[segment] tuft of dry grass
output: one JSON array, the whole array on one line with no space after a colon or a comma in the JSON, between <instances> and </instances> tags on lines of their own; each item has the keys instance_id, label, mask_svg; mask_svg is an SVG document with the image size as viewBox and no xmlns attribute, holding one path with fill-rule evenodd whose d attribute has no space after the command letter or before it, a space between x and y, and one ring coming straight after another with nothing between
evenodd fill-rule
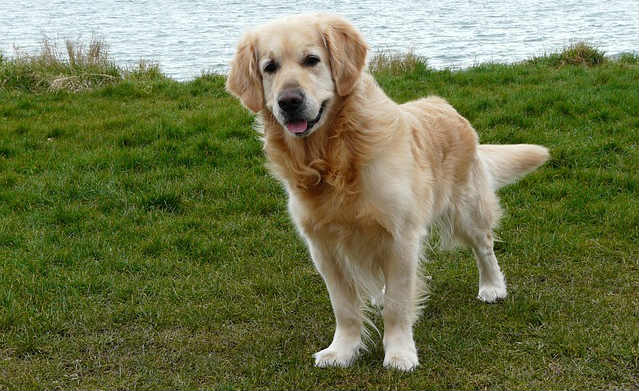
<instances>
[{"instance_id":1,"label":"tuft of dry grass","mask_svg":"<svg viewBox=\"0 0 639 391\"><path fill-rule=\"evenodd\" d=\"M108 56L108 47L104 41L95 39L92 39L89 43L88 47L85 47L82 42L76 42L69 40L65 41L66 52L69 66L74 67L81 67L101 65L105 65L109 63Z\"/></svg>"},{"instance_id":2,"label":"tuft of dry grass","mask_svg":"<svg viewBox=\"0 0 639 391\"><path fill-rule=\"evenodd\" d=\"M76 92L106 85L119 79L118 77L107 74L79 74L81 75L62 76L50 81L48 89L52 91L66 90L67 91Z\"/></svg>"},{"instance_id":3,"label":"tuft of dry grass","mask_svg":"<svg viewBox=\"0 0 639 391\"><path fill-rule=\"evenodd\" d=\"M596 66L602 64L606 61L605 52L595 48L587 43L582 41L580 41L571 45L556 53L546 54L540 57L535 57L527 62L529 63L550 65L559 67L569 65L575 65Z\"/></svg>"},{"instance_id":4,"label":"tuft of dry grass","mask_svg":"<svg viewBox=\"0 0 639 391\"><path fill-rule=\"evenodd\" d=\"M394 53L386 51L382 51L377 53L369 60L369 69L372 73L377 74L384 73L394 75L399 75L414 72L418 70L425 70L427 67L427 62L426 58L417 55L411 51L407 53Z\"/></svg>"},{"instance_id":5,"label":"tuft of dry grass","mask_svg":"<svg viewBox=\"0 0 639 391\"><path fill-rule=\"evenodd\" d=\"M602 64L605 60L605 53L591 46L584 42L579 42L563 50L560 54L560 58L562 62L562 65L568 64L573 65L583 64L592 66Z\"/></svg>"},{"instance_id":6,"label":"tuft of dry grass","mask_svg":"<svg viewBox=\"0 0 639 391\"><path fill-rule=\"evenodd\" d=\"M63 91L75 92L105 86L128 78L143 79L154 79L164 77L161 73L157 64L141 61L135 68L127 69L117 66L109 57L108 45L104 40L93 37L88 43L78 41L66 40L62 49L54 42L46 39L42 41L39 52L35 54L23 53L17 50L14 58L9 59L5 57L0 57L0 89L14 89L32 92L55 91Z\"/></svg>"}]
</instances>

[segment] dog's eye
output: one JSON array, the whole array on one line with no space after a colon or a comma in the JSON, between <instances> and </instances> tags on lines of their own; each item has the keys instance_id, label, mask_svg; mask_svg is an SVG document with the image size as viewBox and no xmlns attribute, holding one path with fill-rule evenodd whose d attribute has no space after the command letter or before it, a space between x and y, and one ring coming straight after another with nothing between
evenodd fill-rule
<instances>
[{"instance_id":1,"label":"dog's eye","mask_svg":"<svg viewBox=\"0 0 639 391\"><path fill-rule=\"evenodd\" d=\"M278 64L277 63L273 61L269 61L263 69L265 73L274 73L277 69L278 68Z\"/></svg>"},{"instance_id":2,"label":"dog's eye","mask_svg":"<svg viewBox=\"0 0 639 391\"><path fill-rule=\"evenodd\" d=\"M313 66L320 62L320 58L317 56L313 55L309 55L305 57L303 61L303 65L306 66L312 67Z\"/></svg>"}]
</instances>

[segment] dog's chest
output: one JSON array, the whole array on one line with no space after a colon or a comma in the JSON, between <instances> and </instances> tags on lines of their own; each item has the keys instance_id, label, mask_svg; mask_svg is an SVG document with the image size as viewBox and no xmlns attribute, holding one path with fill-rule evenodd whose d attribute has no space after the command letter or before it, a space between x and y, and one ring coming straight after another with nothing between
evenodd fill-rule
<instances>
[{"instance_id":1,"label":"dog's chest","mask_svg":"<svg viewBox=\"0 0 639 391\"><path fill-rule=\"evenodd\" d=\"M405 199L412 193L402 185L400 180L390 181L380 181L377 175L370 177L363 175L355 193L347 194L333 191L329 188L318 194L306 194L289 191L290 197L289 208L294 220L305 234L318 233L337 233L350 232L373 233L378 234L383 232L391 234L397 232L408 207L409 202Z\"/></svg>"}]
</instances>

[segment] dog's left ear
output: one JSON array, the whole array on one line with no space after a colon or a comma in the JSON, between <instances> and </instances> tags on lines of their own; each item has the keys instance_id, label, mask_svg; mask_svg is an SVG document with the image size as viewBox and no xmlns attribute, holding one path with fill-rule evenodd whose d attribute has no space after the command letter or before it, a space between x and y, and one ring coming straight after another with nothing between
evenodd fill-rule
<instances>
[{"instance_id":1,"label":"dog's left ear","mask_svg":"<svg viewBox=\"0 0 639 391\"><path fill-rule=\"evenodd\" d=\"M231 63L231 68L226 83L226 89L232 94L239 98L246 108L256 113L263 109L264 99L261 75L258 68L257 59L257 54L255 46L255 39L251 32L243 37L238 46L236 54Z\"/></svg>"},{"instance_id":2,"label":"dog's left ear","mask_svg":"<svg viewBox=\"0 0 639 391\"><path fill-rule=\"evenodd\" d=\"M332 76L336 86L337 91L340 96L345 96L351 93L361 74L364 67L368 48L362 36L349 22L342 18L337 16L322 16L320 19L320 28L323 39L329 53Z\"/></svg>"}]
</instances>

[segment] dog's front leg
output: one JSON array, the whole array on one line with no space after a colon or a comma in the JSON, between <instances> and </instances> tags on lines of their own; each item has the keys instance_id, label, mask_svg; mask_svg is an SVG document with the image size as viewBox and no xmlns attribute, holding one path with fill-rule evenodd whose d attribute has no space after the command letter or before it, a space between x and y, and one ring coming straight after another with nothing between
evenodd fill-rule
<instances>
[{"instance_id":1,"label":"dog's front leg","mask_svg":"<svg viewBox=\"0 0 639 391\"><path fill-rule=\"evenodd\" d=\"M384 366L405 371L412 371L418 364L418 358L413 336L412 328L417 316L418 286L417 275L419 244L419 239L413 241L405 240L397 241L391 246L382 263L386 287L384 298L383 316L384 320L384 334L383 341L385 353Z\"/></svg>"},{"instance_id":2,"label":"dog's front leg","mask_svg":"<svg viewBox=\"0 0 639 391\"><path fill-rule=\"evenodd\" d=\"M360 298L348 275L345 275L337 261L336 255L333 251L322 246L311 242L309 246L313 260L327 287L336 320L336 327L332 343L325 349L314 354L315 363L317 367L336 366L346 367L350 365L357 356L361 347L361 337L362 317L360 305Z\"/></svg>"}]
</instances>

